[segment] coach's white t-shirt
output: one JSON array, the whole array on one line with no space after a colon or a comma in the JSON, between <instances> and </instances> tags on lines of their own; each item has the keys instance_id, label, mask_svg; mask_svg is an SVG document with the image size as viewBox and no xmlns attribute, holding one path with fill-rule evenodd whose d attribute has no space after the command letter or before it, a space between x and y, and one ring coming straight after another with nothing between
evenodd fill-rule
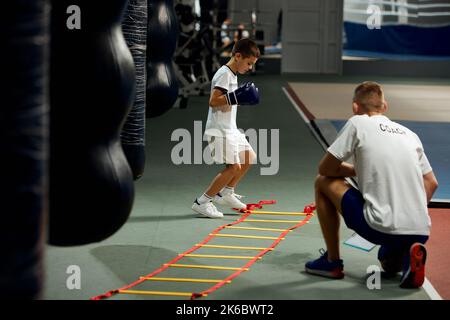
<instances>
[{"instance_id":1,"label":"coach's white t-shirt","mask_svg":"<svg viewBox=\"0 0 450 320\"><path fill-rule=\"evenodd\" d=\"M237 127L236 121L237 109L237 105L229 106L228 104L223 106L215 107L209 107L208 117L205 128L205 136L220 136L224 137L230 135L241 134ZM217 88L223 92L232 92L238 88L237 76L228 66L224 65L216 72L212 80L211 89Z\"/></svg>"},{"instance_id":2,"label":"coach's white t-shirt","mask_svg":"<svg viewBox=\"0 0 450 320\"><path fill-rule=\"evenodd\" d=\"M370 116L364 114L351 117L339 134L337 139L327 150L338 159L344 161L352 157L358 181L358 186L365 200L364 215L367 222L372 228L378 231L391 234L429 235L431 223L428 213L426 195L424 187L423 176L433 170L426 156L420 139L414 132L382 115Z\"/></svg>"}]
</instances>

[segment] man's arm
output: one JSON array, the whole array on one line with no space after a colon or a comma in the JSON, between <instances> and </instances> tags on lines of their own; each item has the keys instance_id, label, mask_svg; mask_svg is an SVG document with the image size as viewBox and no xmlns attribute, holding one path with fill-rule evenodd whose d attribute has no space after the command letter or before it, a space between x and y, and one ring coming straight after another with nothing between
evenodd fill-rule
<instances>
[{"instance_id":1,"label":"man's arm","mask_svg":"<svg viewBox=\"0 0 450 320\"><path fill-rule=\"evenodd\" d=\"M334 157L331 153L327 152L325 156L322 159L319 165L319 174L323 176L332 177L352 177L356 175L354 168L354 166L348 163L342 161Z\"/></svg>"},{"instance_id":2,"label":"man's arm","mask_svg":"<svg viewBox=\"0 0 450 320\"><path fill-rule=\"evenodd\" d=\"M432 170L431 172L427 173L428 174L423 175L423 179L426 193L427 199L427 203L429 203L430 202L433 195L438 186L438 182Z\"/></svg>"}]
</instances>

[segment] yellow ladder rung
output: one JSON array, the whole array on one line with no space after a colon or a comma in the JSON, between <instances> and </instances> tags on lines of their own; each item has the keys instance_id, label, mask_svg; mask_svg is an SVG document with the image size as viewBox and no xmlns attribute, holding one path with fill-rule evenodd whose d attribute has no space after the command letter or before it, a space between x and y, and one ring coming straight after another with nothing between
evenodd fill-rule
<instances>
[{"instance_id":1,"label":"yellow ladder rung","mask_svg":"<svg viewBox=\"0 0 450 320\"><path fill-rule=\"evenodd\" d=\"M271 248L257 247L237 246L219 245L212 245L202 244L198 244L196 245L201 247L208 248L220 248L227 249L246 250L266 250L266 249L271 251L275 249Z\"/></svg>"},{"instance_id":2,"label":"yellow ladder rung","mask_svg":"<svg viewBox=\"0 0 450 320\"><path fill-rule=\"evenodd\" d=\"M144 279L148 281L158 281L177 282L187 282L206 283L219 283L223 281L224 280L210 279L204 279L184 278L174 278L154 277L140 277L140 279ZM226 283L231 283L231 280L227 280Z\"/></svg>"},{"instance_id":3,"label":"yellow ladder rung","mask_svg":"<svg viewBox=\"0 0 450 320\"><path fill-rule=\"evenodd\" d=\"M176 292L156 291L150 291L130 290L119 290L118 292L122 294L132 294L151 295L155 295L174 296L192 296L192 293L184 292Z\"/></svg>"},{"instance_id":4,"label":"yellow ladder rung","mask_svg":"<svg viewBox=\"0 0 450 320\"><path fill-rule=\"evenodd\" d=\"M256 222L273 223L294 223L296 224L301 222L302 221L285 220L269 220L251 219L245 219L244 222Z\"/></svg>"},{"instance_id":5,"label":"yellow ladder rung","mask_svg":"<svg viewBox=\"0 0 450 320\"><path fill-rule=\"evenodd\" d=\"M235 259L252 259L256 257L252 256L241 256L223 255L217 255L199 254L186 254L185 257L189 257L208 258L216 258ZM260 257L257 259L261 259Z\"/></svg>"},{"instance_id":6,"label":"yellow ladder rung","mask_svg":"<svg viewBox=\"0 0 450 320\"><path fill-rule=\"evenodd\" d=\"M233 267L213 266L201 265L197 265L177 264L164 264L164 266L174 267L185 268L196 268L207 269L226 270L241 270L246 271L250 270L247 268Z\"/></svg>"},{"instance_id":7,"label":"yellow ladder rung","mask_svg":"<svg viewBox=\"0 0 450 320\"><path fill-rule=\"evenodd\" d=\"M307 213L299 212L286 212L268 211L255 211L251 210L251 214L271 215L278 215L295 216L304 216L308 215Z\"/></svg>"},{"instance_id":8,"label":"yellow ladder rung","mask_svg":"<svg viewBox=\"0 0 450 320\"><path fill-rule=\"evenodd\" d=\"M240 238L259 239L264 239L277 240L278 238L279 237L261 236L242 235L232 234L209 234L211 237L211 235L217 237L223 237ZM284 238L280 238L283 240L284 240Z\"/></svg>"},{"instance_id":9,"label":"yellow ladder rung","mask_svg":"<svg viewBox=\"0 0 450 320\"><path fill-rule=\"evenodd\" d=\"M230 229L234 229L249 230L269 231L281 232L285 232L286 231L291 232L292 230L281 229L273 228L267 228L249 227L244 227L232 226L228 226L224 228Z\"/></svg>"}]
</instances>

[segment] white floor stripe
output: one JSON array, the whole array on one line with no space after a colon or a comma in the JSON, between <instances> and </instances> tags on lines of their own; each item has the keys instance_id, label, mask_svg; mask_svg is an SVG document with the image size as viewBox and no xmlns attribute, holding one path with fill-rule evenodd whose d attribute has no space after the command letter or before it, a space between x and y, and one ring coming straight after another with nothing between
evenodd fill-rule
<instances>
[{"instance_id":1,"label":"white floor stripe","mask_svg":"<svg viewBox=\"0 0 450 320\"><path fill-rule=\"evenodd\" d=\"M431 300L443 300L443 299L428 280L426 277L424 283L422 287L428 295L429 296Z\"/></svg>"}]
</instances>

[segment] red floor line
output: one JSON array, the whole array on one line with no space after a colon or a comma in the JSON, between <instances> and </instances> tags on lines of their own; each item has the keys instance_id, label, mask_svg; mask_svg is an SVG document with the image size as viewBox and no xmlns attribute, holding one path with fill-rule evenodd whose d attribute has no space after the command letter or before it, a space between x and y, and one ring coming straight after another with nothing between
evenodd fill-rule
<instances>
[{"instance_id":1,"label":"red floor line","mask_svg":"<svg viewBox=\"0 0 450 320\"><path fill-rule=\"evenodd\" d=\"M286 89L291 98L294 100L297 106L303 113L307 118L310 122L311 121L315 120L315 117L308 109L300 99L295 92L291 87L288 83Z\"/></svg>"},{"instance_id":2,"label":"red floor line","mask_svg":"<svg viewBox=\"0 0 450 320\"><path fill-rule=\"evenodd\" d=\"M450 277L448 271L450 267L450 257L448 253L448 244L450 241L450 209L440 209L429 209L430 218L432 223L430 237L425 245L428 252L426 266L426 277L440 296L445 300L450 300Z\"/></svg>"}]
</instances>

